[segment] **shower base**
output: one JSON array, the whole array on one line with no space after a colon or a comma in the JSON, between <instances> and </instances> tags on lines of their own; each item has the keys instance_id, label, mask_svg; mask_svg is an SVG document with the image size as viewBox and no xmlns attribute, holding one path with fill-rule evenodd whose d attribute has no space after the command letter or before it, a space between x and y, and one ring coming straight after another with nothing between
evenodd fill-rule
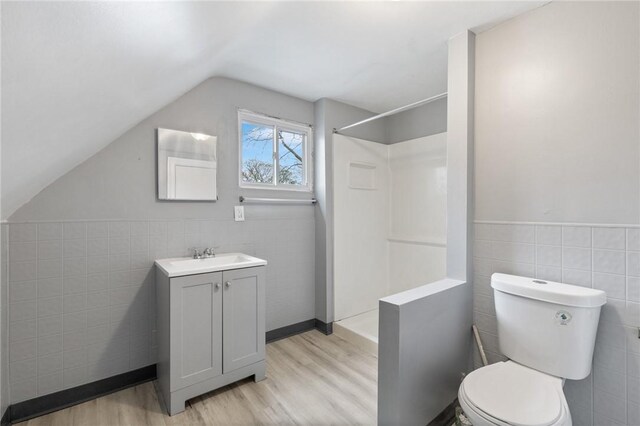
<instances>
[{"instance_id":1,"label":"shower base","mask_svg":"<svg viewBox=\"0 0 640 426\"><path fill-rule=\"evenodd\" d=\"M378 321L379 313L377 308L345 319L334 322L333 332L340 337L354 344L363 350L377 357L378 349Z\"/></svg>"}]
</instances>

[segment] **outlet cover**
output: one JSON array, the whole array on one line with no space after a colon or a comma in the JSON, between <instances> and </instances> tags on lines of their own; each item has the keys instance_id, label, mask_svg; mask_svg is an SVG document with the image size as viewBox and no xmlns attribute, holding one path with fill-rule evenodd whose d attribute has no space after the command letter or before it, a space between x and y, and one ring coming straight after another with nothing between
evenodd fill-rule
<instances>
[{"instance_id":1,"label":"outlet cover","mask_svg":"<svg viewBox=\"0 0 640 426\"><path fill-rule=\"evenodd\" d=\"M244 211L244 206L234 206L234 217L235 221L243 221L245 220Z\"/></svg>"}]
</instances>

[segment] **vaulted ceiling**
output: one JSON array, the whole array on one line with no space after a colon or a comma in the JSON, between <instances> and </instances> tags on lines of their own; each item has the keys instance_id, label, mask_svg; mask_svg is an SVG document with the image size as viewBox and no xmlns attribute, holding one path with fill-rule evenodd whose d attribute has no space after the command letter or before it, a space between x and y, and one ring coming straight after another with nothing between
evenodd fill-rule
<instances>
[{"instance_id":1,"label":"vaulted ceiling","mask_svg":"<svg viewBox=\"0 0 640 426\"><path fill-rule=\"evenodd\" d=\"M6 218L46 186L114 140L131 127L212 75L242 80L312 101L324 96L378 112L446 91L447 39L465 29L481 30L546 2L477 2L62 2L2 2L2 218Z\"/></svg>"}]
</instances>

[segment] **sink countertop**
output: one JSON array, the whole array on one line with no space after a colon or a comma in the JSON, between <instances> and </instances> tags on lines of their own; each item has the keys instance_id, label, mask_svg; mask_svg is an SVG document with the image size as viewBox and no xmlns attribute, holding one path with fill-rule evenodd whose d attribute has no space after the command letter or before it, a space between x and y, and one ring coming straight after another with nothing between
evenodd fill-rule
<instances>
[{"instance_id":1,"label":"sink countertop","mask_svg":"<svg viewBox=\"0 0 640 426\"><path fill-rule=\"evenodd\" d=\"M246 268L267 265L267 261L262 259L241 253L222 253L210 258L194 259L189 257L171 258L155 260L155 264L169 277L174 277L236 269Z\"/></svg>"}]
</instances>

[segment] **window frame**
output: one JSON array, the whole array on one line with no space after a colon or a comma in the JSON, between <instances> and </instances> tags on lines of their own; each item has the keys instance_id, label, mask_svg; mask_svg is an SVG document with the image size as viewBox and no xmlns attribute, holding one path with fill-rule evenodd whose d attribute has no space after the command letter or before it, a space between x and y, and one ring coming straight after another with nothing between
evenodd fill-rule
<instances>
[{"instance_id":1,"label":"window frame","mask_svg":"<svg viewBox=\"0 0 640 426\"><path fill-rule=\"evenodd\" d=\"M301 192L313 192L313 130L312 126L281 119L243 109L238 109L238 180L240 188L290 191ZM272 183L250 183L243 181L242 171L243 163L243 132L242 127L245 122L252 124L268 126L273 127L274 131L272 148L273 152L274 170L274 178ZM277 183L280 167L279 148L279 144L277 140L277 133L278 129L292 132L305 134L306 139L302 146L304 184L299 185Z\"/></svg>"}]
</instances>

